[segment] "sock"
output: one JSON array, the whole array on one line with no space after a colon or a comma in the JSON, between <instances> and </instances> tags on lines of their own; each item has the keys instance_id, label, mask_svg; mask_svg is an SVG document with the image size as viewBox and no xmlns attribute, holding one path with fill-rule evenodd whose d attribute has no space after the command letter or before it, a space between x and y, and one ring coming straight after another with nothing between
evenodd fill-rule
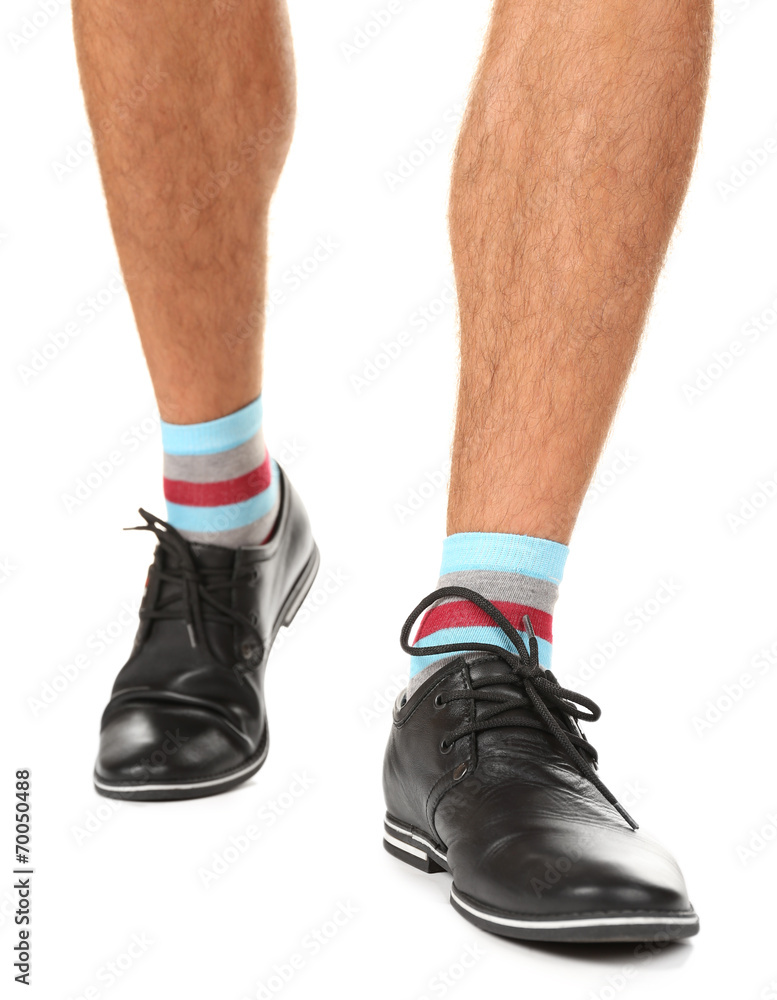
<instances>
[{"instance_id":1,"label":"sock","mask_svg":"<svg viewBox=\"0 0 777 1000\"><path fill-rule=\"evenodd\" d=\"M546 669L550 668L552 644L552 615L568 551L567 547L559 543L529 536L495 533L458 533L444 540L441 573L437 587L458 586L470 588L492 602L519 631L528 649L528 637L523 629L522 618L528 614L537 637L540 663ZM413 646L419 647L468 642L486 642L508 649L513 648L508 638L486 613L470 602L459 598L447 598L430 607L420 621ZM461 653L410 657L409 696L432 674Z\"/></svg>"},{"instance_id":2,"label":"sock","mask_svg":"<svg viewBox=\"0 0 777 1000\"><path fill-rule=\"evenodd\" d=\"M191 541L234 548L264 544L272 533L280 505L279 470L266 449L262 429L262 396L228 416L201 423L185 425L161 423L164 458L164 489L169 523Z\"/></svg>"}]
</instances>

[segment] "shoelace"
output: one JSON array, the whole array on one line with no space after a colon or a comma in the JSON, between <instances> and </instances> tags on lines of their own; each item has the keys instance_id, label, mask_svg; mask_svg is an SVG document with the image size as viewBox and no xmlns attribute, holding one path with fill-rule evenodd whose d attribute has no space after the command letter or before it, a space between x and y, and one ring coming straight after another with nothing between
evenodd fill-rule
<instances>
[{"instance_id":1,"label":"shoelace","mask_svg":"<svg viewBox=\"0 0 777 1000\"><path fill-rule=\"evenodd\" d=\"M185 620L191 645L195 649L201 641L215 659L225 662L213 649L204 625L206 620L229 625L241 625L254 635L259 648L262 644L261 635L252 620L217 598L213 592L220 590L230 591L235 585L246 585L254 580L254 572L249 568L234 576L230 570L200 566L194 559L189 542L171 525L141 508L139 512L147 523L126 530L148 530L153 532L162 548L174 557L172 566L158 572L160 580L178 585L172 594L162 599L157 598L152 606L142 609L139 616L143 620Z\"/></svg>"},{"instance_id":2,"label":"shoelace","mask_svg":"<svg viewBox=\"0 0 777 1000\"><path fill-rule=\"evenodd\" d=\"M519 632L493 603L467 587L443 587L429 595L413 610L403 626L400 639L403 650L412 656L420 656L483 651L497 657L507 665L508 671L471 681L471 688L450 691L441 703L461 700L491 703L476 720L453 731L443 742L449 747L465 736L506 726L535 728L550 733L579 772L591 782L634 830L638 829L637 823L596 774L597 752L580 731L577 721L597 721L601 715L600 707L590 698L561 686L553 674L540 666L538 643L528 614L521 619L530 642L528 651ZM471 642L418 647L409 644L411 630L421 614L439 600L454 597L469 601L486 613L499 626L515 648L515 652L490 643ZM537 714L537 719L510 715L510 710L527 707L526 697ZM563 713L573 724L579 735L566 731L553 714L553 710ZM498 685L513 685L515 694L488 689Z\"/></svg>"}]
</instances>

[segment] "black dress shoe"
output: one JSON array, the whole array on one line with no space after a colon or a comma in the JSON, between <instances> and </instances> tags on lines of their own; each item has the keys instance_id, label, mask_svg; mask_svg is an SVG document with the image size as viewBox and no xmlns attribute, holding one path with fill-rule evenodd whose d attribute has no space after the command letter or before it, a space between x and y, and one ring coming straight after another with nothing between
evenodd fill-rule
<instances>
[{"instance_id":1,"label":"black dress shoe","mask_svg":"<svg viewBox=\"0 0 777 1000\"><path fill-rule=\"evenodd\" d=\"M663 941L694 935L700 927L676 861L658 843L637 830L637 825L597 776L597 753L580 731L577 720L595 721L601 713L593 701L561 687L552 673L539 667L537 643L527 617L523 624L530 637L528 653L518 632L494 605L469 589L456 587L437 590L416 608L402 629L402 646L409 654L463 653L430 677L408 700L403 693L397 701L384 767L384 787L387 805L384 844L389 853L426 872L449 872L453 877L450 900L456 911L480 928L508 937L561 942ZM414 648L408 642L413 623L425 608L443 597L465 598L487 612L514 643L515 654L486 643Z\"/></svg>"},{"instance_id":2,"label":"black dress shoe","mask_svg":"<svg viewBox=\"0 0 777 1000\"><path fill-rule=\"evenodd\" d=\"M130 658L119 673L104 715L94 780L97 791L112 798L149 800L192 798L226 791L254 774L264 762L269 744L263 692L264 672L270 648L281 625L289 625L311 587L319 565L319 556L304 507L284 474L280 473L281 505L272 539L261 546L235 549L187 542L173 527L141 510L146 523L141 529L155 532L158 542L140 610L140 623Z\"/></svg>"}]
</instances>

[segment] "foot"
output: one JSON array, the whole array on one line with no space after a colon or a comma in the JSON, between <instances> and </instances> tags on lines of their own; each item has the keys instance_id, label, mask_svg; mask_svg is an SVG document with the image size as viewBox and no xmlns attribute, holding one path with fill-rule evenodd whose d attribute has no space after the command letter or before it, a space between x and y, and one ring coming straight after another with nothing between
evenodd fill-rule
<instances>
[{"instance_id":1,"label":"foot","mask_svg":"<svg viewBox=\"0 0 777 1000\"><path fill-rule=\"evenodd\" d=\"M153 800L191 798L221 793L247 779L262 766L268 751L268 734L263 692L264 670L278 628L291 622L313 583L320 562L305 510L285 475L281 473L281 504L272 538L264 545L234 549L187 542L173 527L141 510L147 529L155 533L158 540L140 611L140 623L131 656L118 675L104 716L94 778L97 792L113 798Z\"/></svg>"},{"instance_id":2,"label":"foot","mask_svg":"<svg viewBox=\"0 0 777 1000\"><path fill-rule=\"evenodd\" d=\"M597 776L595 750L582 734L576 720L596 721L601 712L591 700L560 687L552 673L540 667L530 621L523 619L530 637L528 653L517 631L495 606L472 591L451 587L431 595L412 613L403 630L402 648L416 656L408 642L413 623L424 609L442 597L465 598L487 612L512 640L516 653L493 646L451 646L447 652L464 653L427 679L408 700L404 694L397 700L383 772L387 809L383 844L390 854L426 872L449 872L453 877L450 902L461 915L480 928L508 937L556 942L617 942L688 937L700 928L677 863L659 844L644 834Z\"/></svg>"}]
</instances>

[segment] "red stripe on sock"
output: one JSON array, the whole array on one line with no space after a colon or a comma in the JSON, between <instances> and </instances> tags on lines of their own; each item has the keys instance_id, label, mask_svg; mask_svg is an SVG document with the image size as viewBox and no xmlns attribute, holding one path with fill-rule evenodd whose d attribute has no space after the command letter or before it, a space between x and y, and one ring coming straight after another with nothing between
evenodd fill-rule
<instances>
[{"instance_id":1,"label":"red stripe on sock","mask_svg":"<svg viewBox=\"0 0 777 1000\"><path fill-rule=\"evenodd\" d=\"M174 503L199 507L208 507L226 505L245 501L265 491L271 483L272 475L269 452L262 465L244 475L233 479L210 483L194 483L178 480L164 479L164 494L166 499Z\"/></svg>"},{"instance_id":2,"label":"red stripe on sock","mask_svg":"<svg viewBox=\"0 0 777 1000\"><path fill-rule=\"evenodd\" d=\"M471 602L455 600L430 609L422 620L415 641L430 635L442 629L458 627L483 626L496 626L496 622L485 612ZM523 630L522 617L528 614L537 637L552 642L552 615L525 605L502 601L493 601L494 604L517 629Z\"/></svg>"}]
</instances>

